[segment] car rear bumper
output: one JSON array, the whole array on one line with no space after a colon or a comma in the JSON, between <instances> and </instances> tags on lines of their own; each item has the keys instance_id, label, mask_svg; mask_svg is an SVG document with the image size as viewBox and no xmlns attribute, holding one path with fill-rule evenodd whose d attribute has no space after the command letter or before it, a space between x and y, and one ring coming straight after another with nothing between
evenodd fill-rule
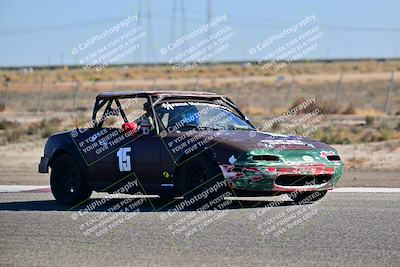
<instances>
[{"instance_id":1,"label":"car rear bumper","mask_svg":"<svg viewBox=\"0 0 400 267\"><path fill-rule=\"evenodd\" d=\"M40 164L39 162L38 168L38 172L41 173L47 173L49 172L48 167L49 158L47 157L41 157Z\"/></svg>"}]
</instances>

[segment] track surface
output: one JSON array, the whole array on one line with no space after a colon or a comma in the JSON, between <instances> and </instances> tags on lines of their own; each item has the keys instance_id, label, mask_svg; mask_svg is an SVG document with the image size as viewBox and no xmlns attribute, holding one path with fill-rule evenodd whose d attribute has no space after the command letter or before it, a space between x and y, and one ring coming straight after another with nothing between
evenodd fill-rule
<instances>
[{"instance_id":1,"label":"track surface","mask_svg":"<svg viewBox=\"0 0 400 267\"><path fill-rule=\"evenodd\" d=\"M153 213L153 205L143 203L140 212L117 213L104 211L124 199L113 199L96 211L79 216L78 210L83 206L70 211L56 204L50 193L0 193L0 265L85 265L98 266L109 265L113 266L124 265L147 266L159 265L166 266L176 265L187 266L235 266L239 265L278 266L286 265L297 266L400 266L400 193L334 193L330 192L319 204L297 206L287 199L279 206L268 208L261 207L272 203L270 198L261 198L264 202L253 208L258 202L246 202L243 207L234 205L222 211L203 211L199 212L185 211L170 214L166 212L170 205ZM100 216L119 215L126 220L97 238L94 234L85 235L81 229L88 229L80 225L93 221ZM186 237L184 232L172 232L186 218L203 220L206 215L214 220L198 232ZM292 216L303 209L308 210L297 217L308 218L297 225L282 224L278 229L287 229L283 233L277 234L277 230L262 234L267 228ZM163 205L156 202L151 203L156 207ZM275 222L267 221L276 218ZM93 197L99 199L99 194Z\"/></svg>"}]
</instances>

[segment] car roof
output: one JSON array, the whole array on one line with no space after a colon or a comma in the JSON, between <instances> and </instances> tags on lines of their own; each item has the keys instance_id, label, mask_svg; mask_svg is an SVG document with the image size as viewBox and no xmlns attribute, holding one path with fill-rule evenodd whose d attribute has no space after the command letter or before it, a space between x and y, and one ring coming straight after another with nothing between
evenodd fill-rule
<instances>
[{"instance_id":1,"label":"car roof","mask_svg":"<svg viewBox=\"0 0 400 267\"><path fill-rule=\"evenodd\" d=\"M180 98L184 97L207 98L214 98L223 97L223 95L218 94L210 92L196 91L173 91L153 90L149 90L147 91L113 91L100 93L96 98L99 99L107 99L122 98L139 97L154 96L159 97L157 96L173 97Z\"/></svg>"}]
</instances>

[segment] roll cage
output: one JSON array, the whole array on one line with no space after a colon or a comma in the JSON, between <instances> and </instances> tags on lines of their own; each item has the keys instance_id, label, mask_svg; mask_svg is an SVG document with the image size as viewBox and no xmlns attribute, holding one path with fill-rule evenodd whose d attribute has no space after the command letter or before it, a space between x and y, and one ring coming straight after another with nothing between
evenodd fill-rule
<instances>
[{"instance_id":1,"label":"roll cage","mask_svg":"<svg viewBox=\"0 0 400 267\"><path fill-rule=\"evenodd\" d=\"M219 104L233 110L244 120L254 128L253 124L249 120L229 98L223 95L206 92L176 91L132 91L128 92L107 92L99 94L96 99L93 111L92 118L94 128L101 128L108 114L115 112L122 117L125 123L129 122L127 117L119 100L121 99L134 98L142 98L148 100L144 106L144 109L149 116L153 119L157 135L161 132L160 128L164 128L163 124L160 121L155 110L155 106L164 102L171 101L188 100L212 102L216 100L221 100ZM96 119L98 111L105 106L106 107L99 121ZM111 107L114 102L118 106L116 110Z\"/></svg>"}]
</instances>

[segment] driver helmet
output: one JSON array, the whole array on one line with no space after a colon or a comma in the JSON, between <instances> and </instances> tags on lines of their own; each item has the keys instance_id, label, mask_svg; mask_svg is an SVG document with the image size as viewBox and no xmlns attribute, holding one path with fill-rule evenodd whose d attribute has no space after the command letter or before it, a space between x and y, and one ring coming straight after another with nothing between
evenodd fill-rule
<instances>
[{"instance_id":1,"label":"driver helmet","mask_svg":"<svg viewBox=\"0 0 400 267\"><path fill-rule=\"evenodd\" d=\"M145 117L141 120L140 125L140 129L142 132L142 134L147 135L150 133L151 127L151 122L149 118L147 117Z\"/></svg>"}]
</instances>

